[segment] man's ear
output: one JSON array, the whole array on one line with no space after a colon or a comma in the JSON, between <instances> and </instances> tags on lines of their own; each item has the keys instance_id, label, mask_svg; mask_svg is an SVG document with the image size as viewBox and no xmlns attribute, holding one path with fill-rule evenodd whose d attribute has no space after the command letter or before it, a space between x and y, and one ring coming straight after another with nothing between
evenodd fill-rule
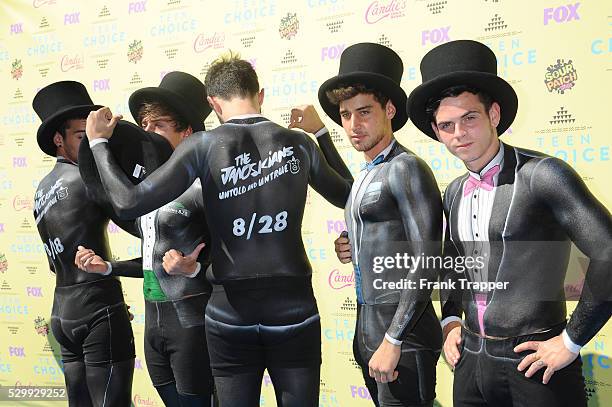
<instances>
[{"instance_id":1,"label":"man's ear","mask_svg":"<svg viewBox=\"0 0 612 407\"><path fill-rule=\"evenodd\" d=\"M265 93L263 87L258 93L258 102L260 107L262 106L264 101L264 97Z\"/></svg>"},{"instance_id":2,"label":"man's ear","mask_svg":"<svg viewBox=\"0 0 612 407\"><path fill-rule=\"evenodd\" d=\"M436 123L432 122L430 122L430 124L438 140L438 141L442 142L441 141L439 134L439 131L437 127Z\"/></svg>"},{"instance_id":3,"label":"man's ear","mask_svg":"<svg viewBox=\"0 0 612 407\"><path fill-rule=\"evenodd\" d=\"M488 112L491 124L493 127L497 127L501 119L501 110L500 106L497 102L493 102Z\"/></svg>"},{"instance_id":4,"label":"man's ear","mask_svg":"<svg viewBox=\"0 0 612 407\"><path fill-rule=\"evenodd\" d=\"M56 131L54 136L53 137L53 143L54 143L56 147L61 147L63 143L63 139L62 135L58 132Z\"/></svg>"},{"instance_id":5,"label":"man's ear","mask_svg":"<svg viewBox=\"0 0 612 407\"><path fill-rule=\"evenodd\" d=\"M385 106L385 112L388 119L391 120L395 117L396 113L397 113L396 108L391 100L388 100Z\"/></svg>"},{"instance_id":6,"label":"man's ear","mask_svg":"<svg viewBox=\"0 0 612 407\"><path fill-rule=\"evenodd\" d=\"M213 109L218 116L221 116L222 114L222 109L220 105L217 101L217 98L212 96L207 96L207 100L212 109Z\"/></svg>"}]
</instances>

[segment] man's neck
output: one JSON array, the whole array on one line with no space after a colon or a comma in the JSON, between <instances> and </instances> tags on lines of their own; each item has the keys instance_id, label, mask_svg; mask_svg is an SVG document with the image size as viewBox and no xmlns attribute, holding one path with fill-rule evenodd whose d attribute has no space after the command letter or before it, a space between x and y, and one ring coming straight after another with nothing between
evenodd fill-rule
<instances>
[{"instance_id":1,"label":"man's neck","mask_svg":"<svg viewBox=\"0 0 612 407\"><path fill-rule=\"evenodd\" d=\"M369 150L364 152L365 159L370 162L373 160L384 150L394 141L393 133L391 133L386 135L373 147Z\"/></svg>"},{"instance_id":2,"label":"man's neck","mask_svg":"<svg viewBox=\"0 0 612 407\"><path fill-rule=\"evenodd\" d=\"M255 106L251 99L234 98L228 101L224 101L221 106L223 114L222 112L221 118L224 122L235 116L239 116L251 114L260 114L261 110L260 106Z\"/></svg>"},{"instance_id":3,"label":"man's neck","mask_svg":"<svg viewBox=\"0 0 612 407\"><path fill-rule=\"evenodd\" d=\"M473 172L478 173L488 165L495 157L498 153L500 148L500 142L498 138L496 138L494 143L487 150L484 155L477 160L470 162L466 162L465 164L468 169Z\"/></svg>"}]
</instances>

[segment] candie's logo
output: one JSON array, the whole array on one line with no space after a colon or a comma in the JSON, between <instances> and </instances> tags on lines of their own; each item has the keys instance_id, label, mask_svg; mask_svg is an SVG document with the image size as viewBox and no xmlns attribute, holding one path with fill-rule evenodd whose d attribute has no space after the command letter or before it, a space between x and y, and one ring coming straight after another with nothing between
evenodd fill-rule
<instances>
[{"instance_id":1,"label":"candie's logo","mask_svg":"<svg viewBox=\"0 0 612 407\"><path fill-rule=\"evenodd\" d=\"M67 72L74 69L83 69L83 62L84 60L83 55L77 55L72 56L68 55L64 55L61 60L61 68L62 72Z\"/></svg>"},{"instance_id":2,"label":"candie's logo","mask_svg":"<svg viewBox=\"0 0 612 407\"><path fill-rule=\"evenodd\" d=\"M23 73L23 67L22 63L20 59L15 59L12 64L11 67L11 75L13 79L18 80L22 77Z\"/></svg>"},{"instance_id":3,"label":"candie's logo","mask_svg":"<svg viewBox=\"0 0 612 407\"><path fill-rule=\"evenodd\" d=\"M299 29L299 21L296 13L289 13L281 19L279 30L280 37L283 39L291 39L296 36Z\"/></svg>"},{"instance_id":4,"label":"candie's logo","mask_svg":"<svg viewBox=\"0 0 612 407\"><path fill-rule=\"evenodd\" d=\"M562 59L558 59L557 63L549 66L545 75L545 83L549 92L555 91L561 94L574 87L577 80L578 79L577 72L571 59L566 62Z\"/></svg>"},{"instance_id":5,"label":"candie's logo","mask_svg":"<svg viewBox=\"0 0 612 407\"><path fill-rule=\"evenodd\" d=\"M51 5L56 3L56 0L33 0L33 7L36 8L43 7L41 6L47 5Z\"/></svg>"},{"instance_id":6,"label":"candie's logo","mask_svg":"<svg viewBox=\"0 0 612 407\"><path fill-rule=\"evenodd\" d=\"M197 36L194 42L193 48L196 53L200 53L205 51L210 48L215 49L219 49L224 48L225 33L216 32L212 35L207 37L202 33Z\"/></svg>"},{"instance_id":7,"label":"candie's logo","mask_svg":"<svg viewBox=\"0 0 612 407\"><path fill-rule=\"evenodd\" d=\"M386 2L376 0L367 7L365 14L365 21L369 24L374 24L388 17L392 19L402 17L405 15L405 10L407 6L406 0L393 0Z\"/></svg>"},{"instance_id":8,"label":"candie's logo","mask_svg":"<svg viewBox=\"0 0 612 407\"><path fill-rule=\"evenodd\" d=\"M331 288L337 290L347 287L353 286L355 282L355 278L354 273L352 269L342 271L338 269L333 269L330 273L328 277L328 283Z\"/></svg>"},{"instance_id":9,"label":"candie's logo","mask_svg":"<svg viewBox=\"0 0 612 407\"><path fill-rule=\"evenodd\" d=\"M13 206L14 210L18 211L25 210L32 210L34 206L33 200L29 197L28 196L16 195L13 200Z\"/></svg>"},{"instance_id":10,"label":"candie's logo","mask_svg":"<svg viewBox=\"0 0 612 407\"><path fill-rule=\"evenodd\" d=\"M134 40L133 42L128 45L128 51L127 55L128 57L128 61L131 62L136 63L142 59L143 53L143 48L142 41L140 40Z\"/></svg>"}]
</instances>

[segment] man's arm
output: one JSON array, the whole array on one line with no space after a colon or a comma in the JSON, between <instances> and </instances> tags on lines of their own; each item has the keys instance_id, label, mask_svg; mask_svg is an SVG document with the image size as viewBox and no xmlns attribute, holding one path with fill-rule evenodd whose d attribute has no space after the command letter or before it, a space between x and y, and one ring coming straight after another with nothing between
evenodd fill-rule
<instances>
[{"instance_id":1,"label":"man's arm","mask_svg":"<svg viewBox=\"0 0 612 407\"><path fill-rule=\"evenodd\" d=\"M590 260L586 275L582 294L577 306L568 323L566 330L571 340L578 345L583 346L603 327L610 317L612 310L612 218L607 208L593 196L577 173L566 163L558 159L548 158L539 164L533 177L531 188L533 193L548 205L555 217L575 244Z\"/></svg>"},{"instance_id":2,"label":"man's arm","mask_svg":"<svg viewBox=\"0 0 612 407\"><path fill-rule=\"evenodd\" d=\"M460 357L459 345L461 344L461 324L463 312L462 293L459 284L454 284L458 276L454 269L446 269L443 267L440 271L440 281L444 284L439 291L440 299L440 305L442 316L441 322L443 334L443 350L446 361L454 368L458 362ZM454 258L460 256L454 243L451 239L450 226L449 220L450 216L452 196L453 192L451 188L448 188L443 199L444 212L446 220L443 249L443 259L450 257ZM447 289L446 285L452 287ZM452 264L456 264L453 260Z\"/></svg>"},{"instance_id":3,"label":"man's arm","mask_svg":"<svg viewBox=\"0 0 612 407\"><path fill-rule=\"evenodd\" d=\"M309 182L312 187L327 200L335 206L340 208L344 207L349 196L352 183L352 175L350 179L342 178L337 172L333 170L323 156L317 145L308 137L304 135L306 142L307 153L310 157L311 163L309 175Z\"/></svg>"},{"instance_id":4,"label":"man's arm","mask_svg":"<svg viewBox=\"0 0 612 407\"><path fill-rule=\"evenodd\" d=\"M352 174L342 159L333 142L328 131L315 109L313 105L303 105L292 109L291 112L289 129L298 128L315 135L320 148L325 158L332 168L345 179L353 179Z\"/></svg>"},{"instance_id":5,"label":"man's arm","mask_svg":"<svg viewBox=\"0 0 612 407\"><path fill-rule=\"evenodd\" d=\"M133 185L119 167L110 151L106 142L98 142L93 140L99 139L110 138L119 116L108 119L109 108L103 108L89 114L87 121L87 134L101 179L114 210L121 219L134 219L162 206L179 196L186 190L200 174L203 164L199 158L206 153L199 149L205 148L204 138L194 135L188 138L180 144L166 163L152 173L144 180L137 185Z\"/></svg>"},{"instance_id":6,"label":"man's arm","mask_svg":"<svg viewBox=\"0 0 612 407\"><path fill-rule=\"evenodd\" d=\"M409 157L408 159L392 163L389 175L389 184L401 215L405 233L409 244L415 255L433 256L440 257L442 249L442 205L439 190L433 174L427 165L421 160L415 157ZM430 301L431 289L423 290L403 290L401 295L399 304L391 325L386 333L396 340L403 340L413 328ZM423 279L434 282L438 280L438 271L425 268L420 266L413 272L407 272L405 277L417 282Z\"/></svg>"},{"instance_id":7,"label":"man's arm","mask_svg":"<svg viewBox=\"0 0 612 407\"><path fill-rule=\"evenodd\" d=\"M546 158L537 165L531 178L530 191L538 200L547 206L573 242L590 260L581 297L563 333L547 341L539 342L527 342L516 347L514 351L519 352L531 349L537 351L525 357L519 365L519 371L529 366L525 376L529 377L542 368L547 367L542 380L546 384L554 372L568 365L577 357L580 347L586 344L606 323L612 314L612 279L610 273L612 269L612 219L609 212L590 192L580 177L567 163L555 158Z\"/></svg>"},{"instance_id":8,"label":"man's arm","mask_svg":"<svg viewBox=\"0 0 612 407\"><path fill-rule=\"evenodd\" d=\"M142 263L142 257L123 261L116 261L108 262L98 255L92 250L79 245L75 258L75 265L80 269L86 272L107 275L121 276L137 278L143 278Z\"/></svg>"},{"instance_id":9,"label":"man's arm","mask_svg":"<svg viewBox=\"0 0 612 407\"><path fill-rule=\"evenodd\" d=\"M397 159L392 162L388 181L399 211L410 251L416 256L440 256L442 248L442 207L439 189L432 172L423 161L414 156L406 159ZM431 289L417 289L402 290L396 311L383 341L372 357L369 363L370 376L383 383L394 380L398 377L395 369L400 357L402 340L412 331L430 302ZM425 268L420 264L417 269L406 272L405 278L418 283L422 279L437 281L438 271Z\"/></svg>"}]
</instances>

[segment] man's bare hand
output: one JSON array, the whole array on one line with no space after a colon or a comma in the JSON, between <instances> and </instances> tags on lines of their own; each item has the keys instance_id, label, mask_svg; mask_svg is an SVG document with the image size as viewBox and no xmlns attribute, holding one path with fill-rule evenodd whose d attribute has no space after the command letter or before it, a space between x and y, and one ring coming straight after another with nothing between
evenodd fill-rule
<instances>
[{"instance_id":1,"label":"man's bare hand","mask_svg":"<svg viewBox=\"0 0 612 407\"><path fill-rule=\"evenodd\" d=\"M197 259L201 250L205 247L205 243L200 243L191 254L185 256L180 252L174 249L172 249L166 252L163 257L163 267L167 274L172 275L177 275L188 276L194 273L197 267Z\"/></svg>"},{"instance_id":2,"label":"man's bare hand","mask_svg":"<svg viewBox=\"0 0 612 407\"><path fill-rule=\"evenodd\" d=\"M514 351L518 353L528 350L533 350L534 352L524 357L518 366L518 370L521 371L529 367L524 375L529 378L542 368L546 368L542 379L543 384L547 384L554 373L572 363L579 355L570 351L565 347L561 334L545 341L531 341L522 343L515 347Z\"/></svg>"},{"instance_id":3,"label":"man's bare hand","mask_svg":"<svg viewBox=\"0 0 612 407\"><path fill-rule=\"evenodd\" d=\"M453 321L448 323L444 328L443 333L444 343L443 347L445 359L450 366L454 368L457 364L461 355L459 349L461 342L461 323L457 321Z\"/></svg>"},{"instance_id":4,"label":"man's bare hand","mask_svg":"<svg viewBox=\"0 0 612 407\"><path fill-rule=\"evenodd\" d=\"M345 231L340 234L340 236L334 241L335 251L337 256L340 262L344 264L351 262L351 245L348 237L348 233Z\"/></svg>"},{"instance_id":5,"label":"man's bare hand","mask_svg":"<svg viewBox=\"0 0 612 407\"><path fill-rule=\"evenodd\" d=\"M395 381L398 376L398 372L396 369L398 363L401 355L401 346L399 346L392 344L385 339L383 339L382 343L374 353L368 365L370 377L374 378L377 382L384 383Z\"/></svg>"},{"instance_id":6,"label":"man's bare hand","mask_svg":"<svg viewBox=\"0 0 612 407\"><path fill-rule=\"evenodd\" d=\"M99 274L103 274L107 272L107 262L98 255L96 255L94 251L86 248L82 246L78 246L78 249L75 256L75 265L80 269L86 272L90 273Z\"/></svg>"},{"instance_id":7,"label":"man's bare hand","mask_svg":"<svg viewBox=\"0 0 612 407\"><path fill-rule=\"evenodd\" d=\"M310 133L315 133L324 127L324 123L322 122L313 105L302 105L291 109L290 123L288 127L289 129L298 128Z\"/></svg>"},{"instance_id":8,"label":"man's bare hand","mask_svg":"<svg viewBox=\"0 0 612 407\"><path fill-rule=\"evenodd\" d=\"M90 112L86 121L86 132L87 136L90 141L95 139L102 138L109 139L112 135L117 122L124 116L120 115L114 115L108 107L103 107L103 108Z\"/></svg>"}]
</instances>

